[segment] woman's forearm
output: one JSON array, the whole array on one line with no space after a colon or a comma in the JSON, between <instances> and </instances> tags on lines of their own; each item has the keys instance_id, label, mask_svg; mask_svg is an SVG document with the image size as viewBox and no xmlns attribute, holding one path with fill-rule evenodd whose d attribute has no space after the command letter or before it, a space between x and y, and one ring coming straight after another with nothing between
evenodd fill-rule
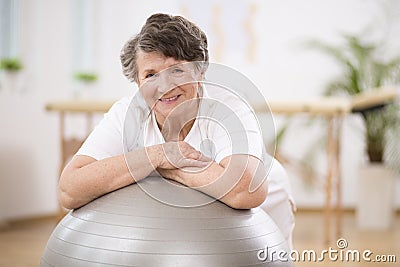
<instances>
[{"instance_id":1,"label":"woman's forearm","mask_svg":"<svg viewBox=\"0 0 400 267\"><path fill-rule=\"evenodd\" d=\"M159 149L156 145L151 147L143 148L130 152L126 154L112 157L97 161L95 159L85 156L76 156L65 168L60 178L58 189L60 202L65 207L69 209L77 208L86 204L96 198L107 193L136 182L146 177L157 167L159 155Z\"/></svg>"},{"instance_id":2,"label":"woman's forearm","mask_svg":"<svg viewBox=\"0 0 400 267\"><path fill-rule=\"evenodd\" d=\"M201 171L195 172L190 172L182 170L161 170L160 173L179 182L209 195L225 203L233 208L242 209L252 208L260 205L265 200L267 193L267 187L265 167L263 166L262 162L255 158L245 155L236 155L220 162L221 164L214 162L207 168Z\"/></svg>"}]
</instances>

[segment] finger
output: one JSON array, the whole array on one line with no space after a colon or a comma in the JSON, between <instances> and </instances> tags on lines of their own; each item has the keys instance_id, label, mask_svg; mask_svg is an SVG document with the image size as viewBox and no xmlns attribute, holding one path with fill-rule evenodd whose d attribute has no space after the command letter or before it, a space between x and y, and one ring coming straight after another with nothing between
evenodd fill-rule
<instances>
[{"instance_id":1,"label":"finger","mask_svg":"<svg viewBox=\"0 0 400 267\"><path fill-rule=\"evenodd\" d=\"M183 166L181 167L197 167L201 168L205 167L210 163L205 161L201 161L190 159L186 159L182 161Z\"/></svg>"},{"instance_id":2,"label":"finger","mask_svg":"<svg viewBox=\"0 0 400 267\"><path fill-rule=\"evenodd\" d=\"M185 155L185 158L188 158L198 160L202 156L201 152L194 150L196 151L193 151Z\"/></svg>"},{"instance_id":3,"label":"finger","mask_svg":"<svg viewBox=\"0 0 400 267\"><path fill-rule=\"evenodd\" d=\"M179 150L183 151L187 151L188 150L193 149L192 146L191 146L187 143L184 141L178 141L180 142L176 142L176 144Z\"/></svg>"},{"instance_id":4,"label":"finger","mask_svg":"<svg viewBox=\"0 0 400 267\"><path fill-rule=\"evenodd\" d=\"M209 162L213 161L213 160L202 153L201 154L201 155L197 160L205 162Z\"/></svg>"},{"instance_id":5,"label":"finger","mask_svg":"<svg viewBox=\"0 0 400 267\"><path fill-rule=\"evenodd\" d=\"M212 159L208 157L199 151L195 150L197 151L191 153L190 158L200 161L208 162L212 161ZM187 158L189 158L188 156Z\"/></svg>"},{"instance_id":6,"label":"finger","mask_svg":"<svg viewBox=\"0 0 400 267\"><path fill-rule=\"evenodd\" d=\"M201 153L201 152L197 150L189 144L183 141L182 140L179 144L179 148L182 154L187 154L187 155L191 153Z\"/></svg>"}]
</instances>

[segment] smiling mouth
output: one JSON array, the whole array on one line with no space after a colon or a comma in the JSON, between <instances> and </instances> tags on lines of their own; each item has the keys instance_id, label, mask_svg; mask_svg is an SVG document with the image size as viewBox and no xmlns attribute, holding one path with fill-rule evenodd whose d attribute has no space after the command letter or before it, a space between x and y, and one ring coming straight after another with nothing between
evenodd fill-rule
<instances>
[{"instance_id":1,"label":"smiling mouth","mask_svg":"<svg viewBox=\"0 0 400 267\"><path fill-rule=\"evenodd\" d=\"M182 95L179 95L175 96L167 98L162 98L158 100L162 102L162 103L166 103L167 104L172 103L178 100L178 98Z\"/></svg>"}]
</instances>

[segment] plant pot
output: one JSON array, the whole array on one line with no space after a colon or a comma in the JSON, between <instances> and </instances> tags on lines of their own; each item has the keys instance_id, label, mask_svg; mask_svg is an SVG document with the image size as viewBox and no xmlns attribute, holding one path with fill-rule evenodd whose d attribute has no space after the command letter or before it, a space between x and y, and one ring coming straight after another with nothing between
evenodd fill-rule
<instances>
[{"instance_id":1,"label":"plant pot","mask_svg":"<svg viewBox=\"0 0 400 267\"><path fill-rule=\"evenodd\" d=\"M96 96L96 84L92 82L77 81L76 84L74 92L74 98L76 99L89 100Z\"/></svg>"},{"instance_id":2,"label":"plant pot","mask_svg":"<svg viewBox=\"0 0 400 267\"><path fill-rule=\"evenodd\" d=\"M358 200L356 212L358 227L363 230L384 230L389 229L392 224L394 213L394 190L395 174L387 167L383 164L371 164L364 166L360 168L358 180Z\"/></svg>"},{"instance_id":3,"label":"plant pot","mask_svg":"<svg viewBox=\"0 0 400 267\"><path fill-rule=\"evenodd\" d=\"M21 73L18 71L5 71L1 73L1 77L0 82L1 91L15 92L19 92L20 91L21 83Z\"/></svg>"}]
</instances>

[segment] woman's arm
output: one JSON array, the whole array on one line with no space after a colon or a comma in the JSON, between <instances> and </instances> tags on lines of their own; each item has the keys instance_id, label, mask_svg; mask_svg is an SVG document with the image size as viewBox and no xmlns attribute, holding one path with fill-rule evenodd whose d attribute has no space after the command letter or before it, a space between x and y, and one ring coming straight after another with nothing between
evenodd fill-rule
<instances>
[{"instance_id":1,"label":"woman's arm","mask_svg":"<svg viewBox=\"0 0 400 267\"><path fill-rule=\"evenodd\" d=\"M58 189L59 200L62 206L68 209L73 209L84 205L96 198L102 195L141 180L151 173L157 165L157 146L144 148L127 153L129 154L116 156L104 159L98 161L91 157L82 155L74 156L70 162L64 169L59 180ZM132 167L135 170L131 173Z\"/></svg>"},{"instance_id":2,"label":"woman's arm","mask_svg":"<svg viewBox=\"0 0 400 267\"><path fill-rule=\"evenodd\" d=\"M86 204L96 198L107 193L141 180L146 177L157 168L170 169L190 166L197 167L204 167L209 160L203 157L200 152L196 150L185 142L168 142L168 143L156 145L138 149L125 154L104 159L98 161L91 157L80 155L74 157L71 161L64 169L59 180L58 189L59 200L61 205L68 209L72 209L80 207Z\"/></svg>"},{"instance_id":3,"label":"woman's arm","mask_svg":"<svg viewBox=\"0 0 400 267\"><path fill-rule=\"evenodd\" d=\"M215 162L205 169L197 172L189 171L182 169L173 169L169 170L163 169L157 169L164 177L172 179L185 185L203 192L223 202L233 208L240 209L247 209L259 206L263 203L267 195L267 190L266 173L264 165L259 159L249 155L233 155L225 158L219 164Z\"/></svg>"}]
</instances>

